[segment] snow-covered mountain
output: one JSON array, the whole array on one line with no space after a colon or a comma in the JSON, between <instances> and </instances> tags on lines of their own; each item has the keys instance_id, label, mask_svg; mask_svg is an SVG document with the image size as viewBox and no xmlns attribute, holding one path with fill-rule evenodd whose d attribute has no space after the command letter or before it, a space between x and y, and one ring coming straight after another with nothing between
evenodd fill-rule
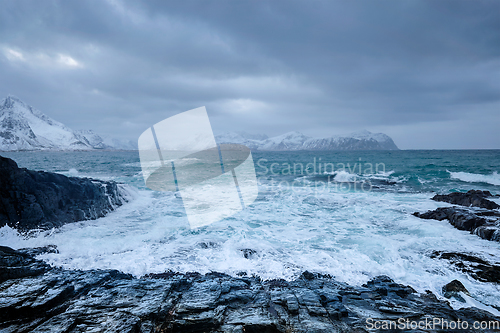
<instances>
[{"instance_id":1,"label":"snow-covered mountain","mask_svg":"<svg viewBox=\"0 0 500 333\"><path fill-rule=\"evenodd\" d=\"M134 149L132 148L124 148L114 144L111 139L106 140L101 137L92 131L75 131L54 120L14 96L9 96L0 102L0 150L5 151L32 150L82 150L105 149Z\"/></svg>"},{"instance_id":2,"label":"snow-covered mountain","mask_svg":"<svg viewBox=\"0 0 500 333\"><path fill-rule=\"evenodd\" d=\"M81 130L75 131L54 120L15 97L9 96L0 103L0 151L35 150L77 150L114 149L133 150L138 148L135 142L116 139L108 136L99 135L91 130ZM269 138L265 135L258 135L241 132L231 132L216 136L216 142L221 143L233 143L245 145L253 150L384 150L393 150L398 149L391 138L385 134L362 131L344 137L340 136L335 136L327 138L313 138L298 132L290 132L282 135Z\"/></svg>"},{"instance_id":3,"label":"snow-covered mountain","mask_svg":"<svg viewBox=\"0 0 500 333\"><path fill-rule=\"evenodd\" d=\"M372 133L364 129L363 131L352 133L346 136L335 136L327 138L311 138L305 141L302 149L311 150L398 150L398 148L390 137L382 133Z\"/></svg>"},{"instance_id":4,"label":"snow-covered mountain","mask_svg":"<svg viewBox=\"0 0 500 333\"><path fill-rule=\"evenodd\" d=\"M382 133L372 133L366 130L359 132L353 133L347 136L334 136L326 138L313 138L296 131L273 137L259 140L246 138L238 133L227 133L216 136L217 143L236 143L245 145L253 150L268 150L277 151L300 150L397 150L398 148L390 137Z\"/></svg>"},{"instance_id":5,"label":"snow-covered mountain","mask_svg":"<svg viewBox=\"0 0 500 333\"><path fill-rule=\"evenodd\" d=\"M95 149L109 149L132 150L137 150L138 148L137 144L132 141L128 140L119 139L111 137L108 135L100 135L96 133L92 130L77 130L76 133L84 137L91 145Z\"/></svg>"}]
</instances>

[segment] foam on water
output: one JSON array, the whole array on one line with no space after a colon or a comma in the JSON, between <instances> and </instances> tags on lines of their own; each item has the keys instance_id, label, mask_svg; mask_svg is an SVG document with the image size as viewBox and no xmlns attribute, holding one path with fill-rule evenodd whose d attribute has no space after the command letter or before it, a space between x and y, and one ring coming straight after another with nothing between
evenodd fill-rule
<instances>
[{"instance_id":1,"label":"foam on water","mask_svg":"<svg viewBox=\"0 0 500 333\"><path fill-rule=\"evenodd\" d=\"M491 173L493 174L487 175L479 174L464 172L452 172L448 171L450 174L450 178L472 183L486 183L498 186L500 186L500 175L496 172Z\"/></svg>"},{"instance_id":2,"label":"foam on water","mask_svg":"<svg viewBox=\"0 0 500 333\"><path fill-rule=\"evenodd\" d=\"M124 181L139 189L130 195L135 199L101 219L68 224L59 229L35 233L27 237L8 227L0 228L0 244L17 248L55 244L59 250L59 254L44 254L40 256L51 264L71 269L116 269L139 276L171 270L183 272L196 271L203 273L217 271L233 275L240 272L259 275L263 278L294 279L305 270L331 274L337 279L351 284L360 285L377 275L386 274L400 283L412 285L419 293L429 289L440 296L442 286L455 279L459 279L477 300L485 304L500 306L500 287L495 284L479 282L462 273L445 261L429 258L432 250L471 253L492 261L500 257L500 245L456 229L446 221L424 220L410 215L416 211L421 212L447 205L429 199L434 193L415 190L412 182L420 186L419 178L428 183L432 191L457 187L462 180L450 180L445 167L439 173L428 175L424 173L402 172L400 168L382 174L366 175L366 179L394 181L385 185L380 189L368 192L319 187L311 178L292 178L301 180L296 188L279 184L284 177L276 177L278 183L272 183L273 178L260 177L259 198L251 206L232 217L198 229L190 230L181 199L173 193L145 190L137 159L115 158L107 155L101 159L114 159L112 163L96 163L97 159L87 159L88 166L77 168L79 176L93 175L97 178ZM352 174L342 172L343 181L351 181ZM61 162L56 168L67 170L72 169ZM108 171L118 165L122 168L114 173Z\"/></svg>"},{"instance_id":3,"label":"foam on water","mask_svg":"<svg viewBox=\"0 0 500 333\"><path fill-rule=\"evenodd\" d=\"M356 174L352 174L348 172L344 171L340 171L336 173L334 177L334 180L338 182L350 182L355 180L356 178Z\"/></svg>"},{"instance_id":4,"label":"foam on water","mask_svg":"<svg viewBox=\"0 0 500 333\"><path fill-rule=\"evenodd\" d=\"M500 305L498 286L481 283L470 279L446 263L429 257L429 250L456 251L479 253L490 259L500 257L500 247L496 244L455 229L445 221L422 220L410 215L413 211L423 211L439 207L439 203L426 200L427 194L369 193L324 192L306 196L296 193L289 188L273 187L254 204L236 216L199 229L190 230L180 200L175 194L142 191L133 202L98 220L69 224L57 230L42 232L31 238L24 238L8 227L0 229L2 244L16 248L53 244L58 246L59 253L39 256L51 264L71 269L116 269L139 276L149 273L158 273L170 270L183 272L196 271L203 273L217 271L234 275L241 271L267 278L294 279L304 270L331 274L341 281L359 285L376 275L385 274L399 282L411 285L420 292L427 290L440 294L442 286L454 279L460 279L473 295L486 304Z\"/></svg>"},{"instance_id":5,"label":"foam on water","mask_svg":"<svg viewBox=\"0 0 500 333\"><path fill-rule=\"evenodd\" d=\"M79 173L77 169L73 168L69 169L67 172L63 172L61 173L70 177L78 177L79 175Z\"/></svg>"}]
</instances>

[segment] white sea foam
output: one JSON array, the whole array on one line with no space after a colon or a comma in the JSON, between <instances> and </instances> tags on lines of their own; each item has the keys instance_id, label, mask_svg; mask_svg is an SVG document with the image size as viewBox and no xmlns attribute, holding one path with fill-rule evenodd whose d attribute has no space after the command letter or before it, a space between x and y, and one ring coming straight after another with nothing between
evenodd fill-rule
<instances>
[{"instance_id":1,"label":"white sea foam","mask_svg":"<svg viewBox=\"0 0 500 333\"><path fill-rule=\"evenodd\" d=\"M459 292L459 294L465 301L465 303L463 303L454 299L453 298L449 300L453 308L457 309L470 307L474 307L487 311L496 316L500 317L500 311L499 311L495 308L491 306L486 305L469 296L462 292Z\"/></svg>"},{"instance_id":2,"label":"white sea foam","mask_svg":"<svg viewBox=\"0 0 500 333\"><path fill-rule=\"evenodd\" d=\"M357 176L356 174L352 174L345 171L339 171L335 173L334 179L335 181L340 182L351 182L356 180Z\"/></svg>"},{"instance_id":3,"label":"white sea foam","mask_svg":"<svg viewBox=\"0 0 500 333\"><path fill-rule=\"evenodd\" d=\"M390 176L396 172L394 170L390 170L390 171L383 172L379 172L372 175L370 176L377 177L384 177L386 178Z\"/></svg>"},{"instance_id":4,"label":"white sea foam","mask_svg":"<svg viewBox=\"0 0 500 333\"><path fill-rule=\"evenodd\" d=\"M72 168L67 171L60 172L60 173L69 177L78 177L79 175L79 173L77 169L73 168Z\"/></svg>"},{"instance_id":5,"label":"white sea foam","mask_svg":"<svg viewBox=\"0 0 500 333\"><path fill-rule=\"evenodd\" d=\"M479 174L464 172L452 172L447 170L448 173L450 173L450 178L452 179L456 179L460 180L464 182L477 183L486 183L498 186L500 186L500 175L496 172L491 173L493 174L487 175Z\"/></svg>"},{"instance_id":6,"label":"white sea foam","mask_svg":"<svg viewBox=\"0 0 500 333\"><path fill-rule=\"evenodd\" d=\"M305 270L331 274L340 281L360 286L375 275L386 274L400 283L411 285L419 292L430 290L440 295L442 286L455 279L459 279L477 300L485 304L500 306L500 285L478 282L461 272L444 260L433 259L428 255L432 250L471 253L489 260L500 257L500 245L456 229L446 221L422 220L411 215L414 211L424 212L447 204L430 200L432 193L405 193L407 180L414 179L411 173L402 174L399 169L396 177L392 171L381 174L359 176L345 172L336 173L336 181L359 181L380 179L402 183L393 187L402 191L346 192L335 188L319 191L299 191L288 186L270 185L270 180L264 177L260 181L260 195L256 202L243 211L232 217L202 228L190 230L181 199L174 193L133 190L125 195L135 199L101 219L68 224L59 229L33 233L27 237L8 227L0 228L0 244L17 248L56 244L60 252L39 256L51 264L70 269L117 269L139 276L149 273L159 273L167 270L208 272L217 271L235 275L241 271L267 278L293 279ZM73 166L78 167L78 175L127 182L138 188L145 188L141 174L133 160L119 162L126 172L112 174L107 166L58 165L58 170L68 170ZM298 187L313 188L316 182L301 176ZM247 259L244 255L244 249L256 250ZM129 186L120 190L130 191Z\"/></svg>"},{"instance_id":7,"label":"white sea foam","mask_svg":"<svg viewBox=\"0 0 500 333\"><path fill-rule=\"evenodd\" d=\"M454 279L461 280L475 298L486 304L500 305L500 290L498 286L474 281L458 271L445 261L431 259L428 255L429 250L472 252L492 258L500 258L500 245L456 229L445 221L423 220L410 216L412 212L434 209L442 204L428 200L429 194L323 192L316 195L299 195L287 187L267 189L263 184L263 193L255 203L235 216L199 229L190 230L180 199L175 194L147 191L140 191L135 200L101 219L69 224L59 229L42 232L28 239L7 227L0 228L0 240L3 245L18 248L56 244L60 252L39 256L51 264L71 269L116 269L139 276L149 273L159 273L167 270L208 272L217 271L233 274L243 271L263 277L293 279L305 270L331 274L341 281L357 285L364 283L373 276L384 274L393 277L397 282L411 285L420 292L427 290L440 294L442 286ZM244 249L251 249L256 252L248 258L244 256Z\"/></svg>"}]
</instances>

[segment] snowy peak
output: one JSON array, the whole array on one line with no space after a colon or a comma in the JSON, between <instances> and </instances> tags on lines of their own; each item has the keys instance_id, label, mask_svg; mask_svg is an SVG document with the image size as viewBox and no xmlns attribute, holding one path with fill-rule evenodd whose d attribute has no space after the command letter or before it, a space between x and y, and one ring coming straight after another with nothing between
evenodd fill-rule
<instances>
[{"instance_id":1,"label":"snowy peak","mask_svg":"<svg viewBox=\"0 0 500 333\"><path fill-rule=\"evenodd\" d=\"M0 146L6 150L17 150L32 146L35 147L43 147L43 143L39 141L29 125L28 121L10 110L3 111L0 109Z\"/></svg>"},{"instance_id":2,"label":"snowy peak","mask_svg":"<svg viewBox=\"0 0 500 333\"><path fill-rule=\"evenodd\" d=\"M91 130L76 130L75 133L82 141L84 140L90 144L94 149L102 149L111 148L113 147L108 147L103 141L102 137L98 135L98 134Z\"/></svg>"},{"instance_id":3,"label":"snowy peak","mask_svg":"<svg viewBox=\"0 0 500 333\"><path fill-rule=\"evenodd\" d=\"M301 133L296 131L292 131L279 136L273 137L266 140L263 143L261 150L298 150L302 149L303 145L310 137L306 136Z\"/></svg>"},{"instance_id":4,"label":"snowy peak","mask_svg":"<svg viewBox=\"0 0 500 333\"><path fill-rule=\"evenodd\" d=\"M319 138L308 140L304 145L304 149L311 150L398 150L398 148L390 137L382 133L372 133L364 129L363 131L352 133L346 136L334 136L327 138Z\"/></svg>"},{"instance_id":5,"label":"snowy peak","mask_svg":"<svg viewBox=\"0 0 500 333\"><path fill-rule=\"evenodd\" d=\"M261 140L252 140L246 139L235 133L227 133L221 136L216 136L217 143L233 143L242 144L254 150L288 151L291 150L397 150L398 148L390 137L382 133L374 133L364 130L364 131L353 133L347 136L334 136L326 138L313 138L296 131L290 132L277 136Z\"/></svg>"},{"instance_id":6,"label":"snowy peak","mask_svg":"<svg viewBox=\"0 0 500 333\"><path fill-rule=\"evenodd\" d=\"M18 99L12 96L9 96L3 100L1 104L0 109L8 109L13 108L15 101L19 101L20 102Z\"/></svg>"},{"instance_id":7,"label":"snowy peak","mask_svg":"<svg viewBox=\"0 0 500 333\"><path fill-rule=\"evenodd\" d=\"M377 141L378 142L382 143L391 142L393 143L391 138L385 134L381 133L372 133L366 130L362 130L364 131L355 132L350 134L349 137L350 137L358 139L370 140L372 139Z\"/></svg>"},{"instance_id":8,"label":"snowy peak","mask_svg":"<svg viewBox=\"0 0 500 333\"><path fill-rule=\"evenodd\" d=\"M29 150L43 150L47 149L64 150L122 149L127 150L136 150L138 145L134 142L114 139L108 136L102 136L90 130L74 131L13 96L9 96L0 102L0 150L6 151ZM347 136L334 136L327 138L313 138L296 131L269 138L265 135L257 135L244 132L233 132L217 135L215 140L219 143L233 143L245 145L253 150L288 151L293 150L398 150L391 137L381 133L372 133L365 130L360 132L353 133Z\"/></svg>"},{"instance_id":9,"label":"snowy peak","mask_svg":"<svg viewBox=\"0 0 500 333\"><path fill-rule=\"evenodd\" d=\"M92 130L77 130L76 133L80 136L87 140L91 146L95 149L109 149L132 150L137 150L138 148L137 144L129 140L123 140L114 138L107 135L100 135L96 133Z\"/></svg>"},{"instance_id":10,"label":"snowy peak","mask_svg":"<svg viewBox=\"0 0 500 333\"><path fill-rule=\"evenodd\" d=\"M26 150L49 149L67 149L71 150L92 149L91 145L83 138L79 137L71 130L62 124L54 120L15 97L9 95L0 105L0 150Z\"/></svg>"},{"instance_id":11,"label":"snowy peak","mask_svg":"<svg viewBox=\"0 0 500 333\"><path fill-rule=\"evenodd\" d=\"M103 139L91 131L74 131L59 122L54 120L36 109L13 96L9 96L0 102L0 150L7 151L30 150L45 150L49 149L60 150L87 150L108 148L110 149L115 147L102 143Z\"/></svg>"}]
</instances>

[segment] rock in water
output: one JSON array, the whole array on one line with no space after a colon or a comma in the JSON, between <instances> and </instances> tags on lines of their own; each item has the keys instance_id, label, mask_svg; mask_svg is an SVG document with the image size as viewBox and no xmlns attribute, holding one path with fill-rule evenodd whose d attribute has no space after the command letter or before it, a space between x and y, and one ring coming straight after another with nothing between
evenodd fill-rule
<instances>
[{"instance_id":1,"label":"rock in water","mask_svg":"<svg viewBox=\"0 0 500 333\"><path fill-rule=\"evenodd\" d=\"M469 207L478 207L488 209L495 209L500 208L500 206L494 202L493 202L484 198L493 197L489 191L474 190L470 190L466 193L456 192L445 195L435 195L431 200L445 202L458 205Z\"/></svg>"},{"instance_id":2,"label":"rock in water","mask_svg":"<svg viewBox=\"0 0 500 333\"><path fill-rule=\"evenodd\" d=\"M500 265L497 263L493 263L481 258L479 254L473 253L445 252L443 251L434 251L430 254L430 258L434 258L446 260L455 266L459 270L467 274L477 280L484 282L500 283Z\"/></svg>"},{"instance_id":3,"label":"rock in water","mask_svg":"<svg viewBox=\"0 0 500 333\"><path fill-rule=\"evenodd\" d=\"M473 212L467 211L469 210L453 207L441 207L433 211L429 211L425 213L419 213L417 212L413 215L425 219L435 219L440 221L445 219L449 220L451 224L455 227L460 230L464 230L473 232L477 228L487 223L487 220L483 217L479 216Z\"/></svg>"},{"instance_id":4,"label":"rock in water","mask_svg":"<svg viewBox=\"0 0 500 333\"><path fill-rule=\"evenodd\" d=\"M23 231L34 229L48 229L61 226L67 223L100 218L124 203L126 199L119 190L117 183L110 181L104 181L86 178L67 177L59 174L40 171L33 171L18 167L15 161L0 156L0 226L7 225Z\"/></svg>"},{"instance_id":5,"label":"rock in water","mask_svg":"<svg viewBox=\"0 0 500 333\"><path fill-rule=\"evenodd\" d=\"M444 297L449 298L454 298L460 301L461 302L465 303L465 302L464 298L459 293L463 293L469 296L471 296L469 292L461 282L457 280L454 280L449 283L445 285L442 289Z\"/></svg>"},{"instance_id":6,"label":"rock in water","mask_svg":"<svg viewBox=\"0 0 500 333\"><path fill-rule=\"evenodd\" d=\"M489 191L471 190L466 193L455 192L445 195L435 195L431 200L446 202L467 207L468 208L458 207L440 207L435 210L422 213L416 212L412 215L423 219L448 220L456 229L469 231L484 239L495 241L500 241L500 212L496 209L500 207L499 205L491 201L484 198L493 196Z\"/></svg>"},{"instance_id":7,"label":"rock in water","mask_svg":"<svg viewBox=\"0 0 500 333\"><path fill-rule=\"evenodd\" d=\"M441 221L447 219L456 229L469 231L474 234L484 239L494 241L500 241L500 213L496 211L478 211L455 207L440 207L435 210L422 213L416 212L412 215L424 219L433 219Z\"/></svg>"}]
</instances>

